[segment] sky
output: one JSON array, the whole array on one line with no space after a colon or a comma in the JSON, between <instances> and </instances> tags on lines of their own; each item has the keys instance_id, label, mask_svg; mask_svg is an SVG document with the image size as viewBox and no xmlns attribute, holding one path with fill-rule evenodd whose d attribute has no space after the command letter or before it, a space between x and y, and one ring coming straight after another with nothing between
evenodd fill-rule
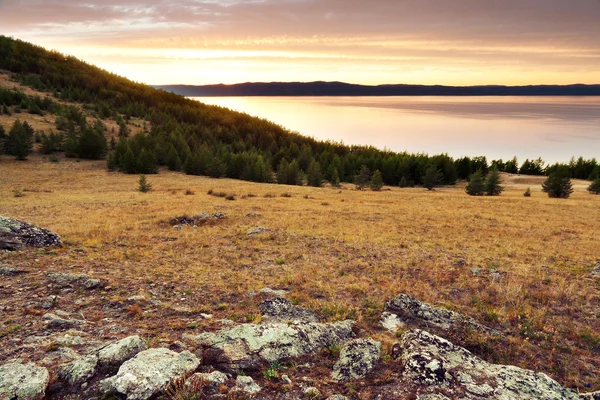
<instances>
[{"instance_id":1,"label":"sky","mask_svg":"<svg viewBox=\"0 0 600 400\"><path fill-rule=\"evenodd\" d=\"M507 85L593 83L600 84L600 0L207 0L158 0L141 2L136 0L0 0L0 33L66 53L133 80L150 84L203 84L286 81L341 81L364 84L404 83L458 85L503 84Z\"/></svg>"}]
</instances>

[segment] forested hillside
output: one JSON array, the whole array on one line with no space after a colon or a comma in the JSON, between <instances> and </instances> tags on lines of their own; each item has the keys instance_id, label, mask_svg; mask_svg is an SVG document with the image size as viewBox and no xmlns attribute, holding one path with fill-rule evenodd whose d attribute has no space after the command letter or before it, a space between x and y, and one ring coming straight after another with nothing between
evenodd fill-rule
<instances>
[{"instance_id":1,"label":"forested hillside","mask_svg":"<svg viewBox=\"0 0 600 400\"><path fill-rule=\"evenodd\" d=\"M271 122L219 107L202 104L171 93L125 79L78 60L22 41L0 35L0 69L10 72L13 80L49 95L45 98L9 88L0 89L0 112L6 114L26 112L41 115L47 112L56 116L57 132L38 133L36 138L45 153L64 151L66 155L83 158L107 158L108 169L130 173L157 173L159 165L189 174L298 185L306 183L317 186L326 180L336 184L342 181L352 183L360 172L380 170L384 184L405 186L422 185L427 175L437 184L452 184L480 169L486 172L490 165L485 157L453 159L447 155L437 155L396 153L363 146L348 146L338 143L318 141L290 131ZM34 132L19 126L0 126L0 141L4 142L4 151L23 159L14 146L31 148ZM596 160L579 160L579 178L587 179L593 173L599 174ZM491 163L500 170L519 172L516 160L505 163L499 160ZM145 121L143 130L133 135L126 124L133 119ZM106 120L115 121L119 128L118 134L107 140ZM543 174L547 171L542 161L541 169L534 168L533 173ZM539 166L527 160L522 167ZM83 104L79 108L68 103ZM25 134L25 140L17 140Z\"/></svg>"}]
</instances>

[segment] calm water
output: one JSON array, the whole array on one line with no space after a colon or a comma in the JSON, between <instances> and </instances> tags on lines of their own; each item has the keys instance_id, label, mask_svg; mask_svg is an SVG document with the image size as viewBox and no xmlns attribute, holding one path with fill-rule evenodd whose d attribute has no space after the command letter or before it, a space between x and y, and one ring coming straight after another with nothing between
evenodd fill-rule
<instances>
[{"instance_id":1,"label":"calm water","mask_svg":"<svg viewBox=\"0 0 600 400\"><path fill-rule=\"evenodd\" d=\"M346 144L371 145L396 151L423 152L434 154L446 152L455 157L485 155L489 160L498 158L509 159L516 155L521 162L526 158L542 157L548 162L567 161L573 156L595 157L600 159L600 97L375 97L204 97L195 99L205 103L222 106L264 118L305 135L324 140L342 141Z\"/></svg>"}]
</instances>

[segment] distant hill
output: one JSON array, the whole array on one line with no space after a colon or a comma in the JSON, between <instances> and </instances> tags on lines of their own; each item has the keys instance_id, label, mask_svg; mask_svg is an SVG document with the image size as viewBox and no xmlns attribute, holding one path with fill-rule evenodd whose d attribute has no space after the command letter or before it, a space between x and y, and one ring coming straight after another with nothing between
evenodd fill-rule
<instances>
[{"instance_id":1,"label":"distant hill","mask_svg":"<svg viewBox=\"0 0 600 400\"><path fill-rule=\"evenodd\" d=\"M340 82L273 82L269 83L246 83L230 85L207 85L203 86L181 85L163 85L154 87L185 96L193 97L212 96L600 96L600 85L587 85L579 84L562 86L558 85L504 86L491 85L487 86L469 86L465 87L432 85L434 86L397 84L372 86L351 84Z\"/></svg>"}]
</instances>

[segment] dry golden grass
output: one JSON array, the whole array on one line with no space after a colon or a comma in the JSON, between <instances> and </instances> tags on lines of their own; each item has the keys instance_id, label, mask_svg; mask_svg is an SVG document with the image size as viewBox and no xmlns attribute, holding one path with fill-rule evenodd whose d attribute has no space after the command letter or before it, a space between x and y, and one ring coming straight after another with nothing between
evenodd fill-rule
<instances>
[{"instance_id":1,"label":"dry golden grass","mask_svg":"<svg viewBox=\"0 0 600 400\"><path fill-rule=\"evenodd\" d=\"M458 334L453 338L489 360L547 372L562 383L582 390L586 384L599 390L600 336L598 281L588 273L599 257L600 197L589 195L580 183L569 200L548 199L534 177L525 181L533 192L532 198L523 198L522 177L506 177L507 189L500 197L469 198L460 187L434 190L392 188L381 192L358 192L350 184L341 189L294 187L195 177L166 171L148 178L154 190L145 194L136 191L138 177L106 172L103 162L64 160L54 164L35 154L28 163L3 158L0 162L0 213L58 231L66 245L61 249L0 254L0 262L23 263L47 270L84 272L108 279L113 289L102 299L90 299L83 313L100 313L104 301L121 301L135 293L150 297L157 287L167 303L243 322L257 321L257 300L247 296L249 290L265 287L289 289L293 301L316 310L328 320L354 318L367 333L383 341L388 349L395 339L382 331L377 322L385 302L402 291L429 303L458 310L504 332L499 340ZM156 316L131 307L118 322L150 337L169 335L176 338L186 329L215 329L211 322L195 324L178 314ZM223 212L228 218L218 223L176 231L166 222L175 216ZM490 279L486 273L474 278L470 268L497 269L503 274L499 280ZM209 190L237 195L233 202L206 194ZM269 233L248 237L247 230L258 226L270 228ZM25 197L13 197L14 188L25 192Z\"/></svg>"}]
</instances>

